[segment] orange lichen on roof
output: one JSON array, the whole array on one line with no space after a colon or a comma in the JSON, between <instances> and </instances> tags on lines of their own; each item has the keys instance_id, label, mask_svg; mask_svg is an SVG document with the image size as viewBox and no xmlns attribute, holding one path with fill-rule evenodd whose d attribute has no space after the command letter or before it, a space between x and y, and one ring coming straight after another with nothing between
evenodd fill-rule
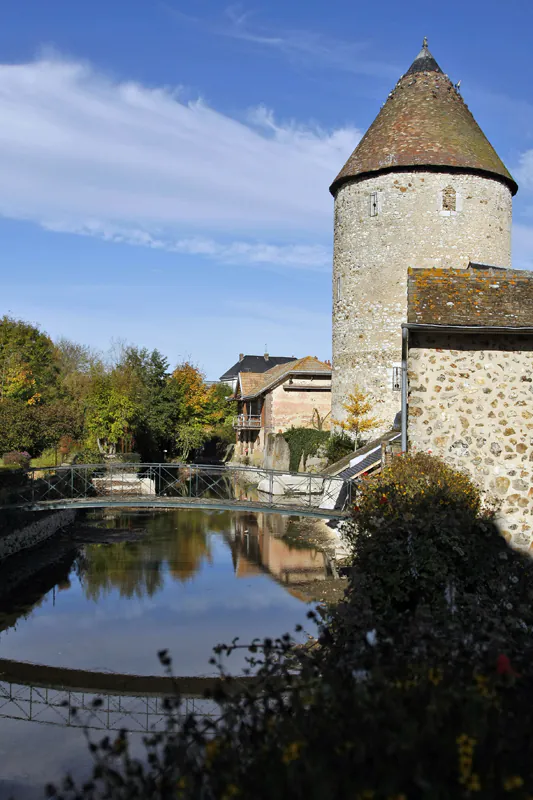
<instances>
[{"instance_id":1,"label":"orange lichen on roof","mask_svg":"<svg viewBox=\"0 0 533 800\"><path fill-rule=\"evenodd\" d=\"M408 322L420 324L455 325L470 325L496 327L533 327L533 273L526 271L494 269L414 269L408 270Z\"/></svg>"}]
</instances>

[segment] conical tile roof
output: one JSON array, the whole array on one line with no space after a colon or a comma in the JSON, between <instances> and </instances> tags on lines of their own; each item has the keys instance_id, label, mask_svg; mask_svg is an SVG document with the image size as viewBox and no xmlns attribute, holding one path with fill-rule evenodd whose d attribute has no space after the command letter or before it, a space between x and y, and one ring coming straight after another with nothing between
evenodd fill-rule
<instances>
[{"instance_id":1,"label":"conical tile roof","mask_svg":"<svg viewBox=\"0 0 533 800\"><path fill-rule=\"evenodd\" d=\"M505 182L515 195L518 186L475 120L456 87L442 71L427 47L427 39L424 45L406 74L402 76L374 121L330 187L333 195L343 183L374 173L415 168L455 170L489 174Z\"/></svg>"}]
</instances>

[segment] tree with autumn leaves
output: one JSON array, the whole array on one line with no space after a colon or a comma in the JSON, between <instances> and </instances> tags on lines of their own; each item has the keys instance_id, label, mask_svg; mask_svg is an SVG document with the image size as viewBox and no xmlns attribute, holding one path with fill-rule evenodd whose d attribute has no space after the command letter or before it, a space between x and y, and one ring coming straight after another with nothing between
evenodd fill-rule
<instances>
[{"instance_id":1,"label":"tree with autumn leaves","mask_svg":"<svg viewBox=\"0 0 533 800\"><path fill-rule=\"evenodd\" d=\"M368 394L356 386L353 391L348 396L347 402L343 403L343 407L347 413L346 419L342 421L334 420L334 424L338 426L355 440L357 446L361 446L364 434L380 426L383 421L376 416L372 416L373 404Z\"/></svg>"},{"instance_id":2,"label":"tree with autumn leaves","mask_svg":"<svg viewBox=\"0 0 533 800\"><path fill-rule=\"evenodd\" d=\"M166 451L167 457L188 458L210 438L230 442L233 436L229 422L234 411L227 399L230 390L226 387L208 386L200 370L187 360L170 372L168 360L157 350L118 344L107 358L84 346L62 339L55 343L35 326L5 316L0 322L0 454L10 451L25 450L36 456L47 448L57 448L65 456L65 448L60 443L70 442L85 460L96 460L119 452L136 450L144 461L160 461Z\"/></svg>"}]
</instances>

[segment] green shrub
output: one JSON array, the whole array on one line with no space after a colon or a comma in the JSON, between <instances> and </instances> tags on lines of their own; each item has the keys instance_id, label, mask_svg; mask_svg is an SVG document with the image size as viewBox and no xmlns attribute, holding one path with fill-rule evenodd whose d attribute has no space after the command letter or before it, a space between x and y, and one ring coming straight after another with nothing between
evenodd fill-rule
<instances>
[{"instance_id":1,"label":"green shrub","mask_svg":"<svg viewBox=\"0 0 533 800\"><path fill-rule=\"evenodd\" d=\"M58 454L55 448L48 448L39 456L31 460L31 467L52 467L59 463L60 459Z\"/></svg>"},{"instance_id":2,"label":"green shrub","mask_svg":"<svg viewBox=\"0 0 533 800\"><path fill-rule=\"evenodd\" d=\"M114 461L122 463L141 463L141 454L134 452L128 453L122 453L116 454L113 458Z\"/></svg>"},{"instance_id":3,"label":"green shrub","mask_svg":"<svg viewBox=\"0 0 533 800\"><path fill-rule=\"evenodd\" d=\"M301 460L303 455L304 461L304 470L308 456L315 455L319 447L327 442L329 436L329 432L308 428L291 428L282 434L289 445L290 453L290 462L289 469L293 472L298 472Z\"/></svg>"},{"instance_id":4,"label":"green shrub","mask_svg":"<svg viewBox=\"0 0 533 800\"><path fill-rule=\"evenodd\" d=\"M481 492L467 474L456 470L440 459L427 453L394 456L390 465L375 477L370 477L359 484L356 506L359 520L365 525L371 524L371 519L378 511L380 517L391 518L400 518L407 514L412 514L415 508L441 511L443 507L452 508L457 512L461 511L475 518L481 507Z\"/></svg>"},{"instance_id":5,"label":"green shrub","mask_svg":"<svg viewBox=\"0 0 533 800\"><path fill-rule=\"evenodd\" d=\"M342 431L341 433L333 433L329 438L326 445L326 455L328 460L328 464L333 464L347 455L354 452L356 445L352 438Z\"/></svg>"}]
</instances>

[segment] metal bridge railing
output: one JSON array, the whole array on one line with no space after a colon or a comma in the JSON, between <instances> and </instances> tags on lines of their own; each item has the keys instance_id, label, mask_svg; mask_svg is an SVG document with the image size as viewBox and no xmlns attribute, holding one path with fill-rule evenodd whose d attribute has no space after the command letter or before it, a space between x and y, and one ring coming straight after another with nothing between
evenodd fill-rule
<instances>
[{"instance_id":1,"label":"metal bridge railing","mask_svg":"<svg viewBox=\"0 0 533 800\"><path fill-rule=\"evenodd\" d=\"M45 688L37 686L0 681L0 718L17 719L57 726L85 728L96 730L123 730L147 733L153 730L164 730L170 713L166 710L163 697L91 693L59 688ZM183 697L179 709L180 714L193 714L198 717L215 719L220 716L220 708L216 702L202 698ZM93 702L98 697L102 702L99 707L94 707Z\"/></svg>"},{"instance_id":2,"label":"metal bridge railing","mask_svg":"<svg viewBox=\"0 0 533 800\"><path fill-rule=\"evenodd\" d=\"M27 470L27 483L17 491L16 500L18 504L34 505L62 501L70 501L108 498L113 499L187 499L198 502L227 503L229 507L243 501L253 507L290 508L312 510L340 515L351 501L352 482L337 476L306 473L291 473L237 465L201 465L178 463L107 463L103 464L78 464L49 468L31 468Z\"/></svg>"}]
</instances>

